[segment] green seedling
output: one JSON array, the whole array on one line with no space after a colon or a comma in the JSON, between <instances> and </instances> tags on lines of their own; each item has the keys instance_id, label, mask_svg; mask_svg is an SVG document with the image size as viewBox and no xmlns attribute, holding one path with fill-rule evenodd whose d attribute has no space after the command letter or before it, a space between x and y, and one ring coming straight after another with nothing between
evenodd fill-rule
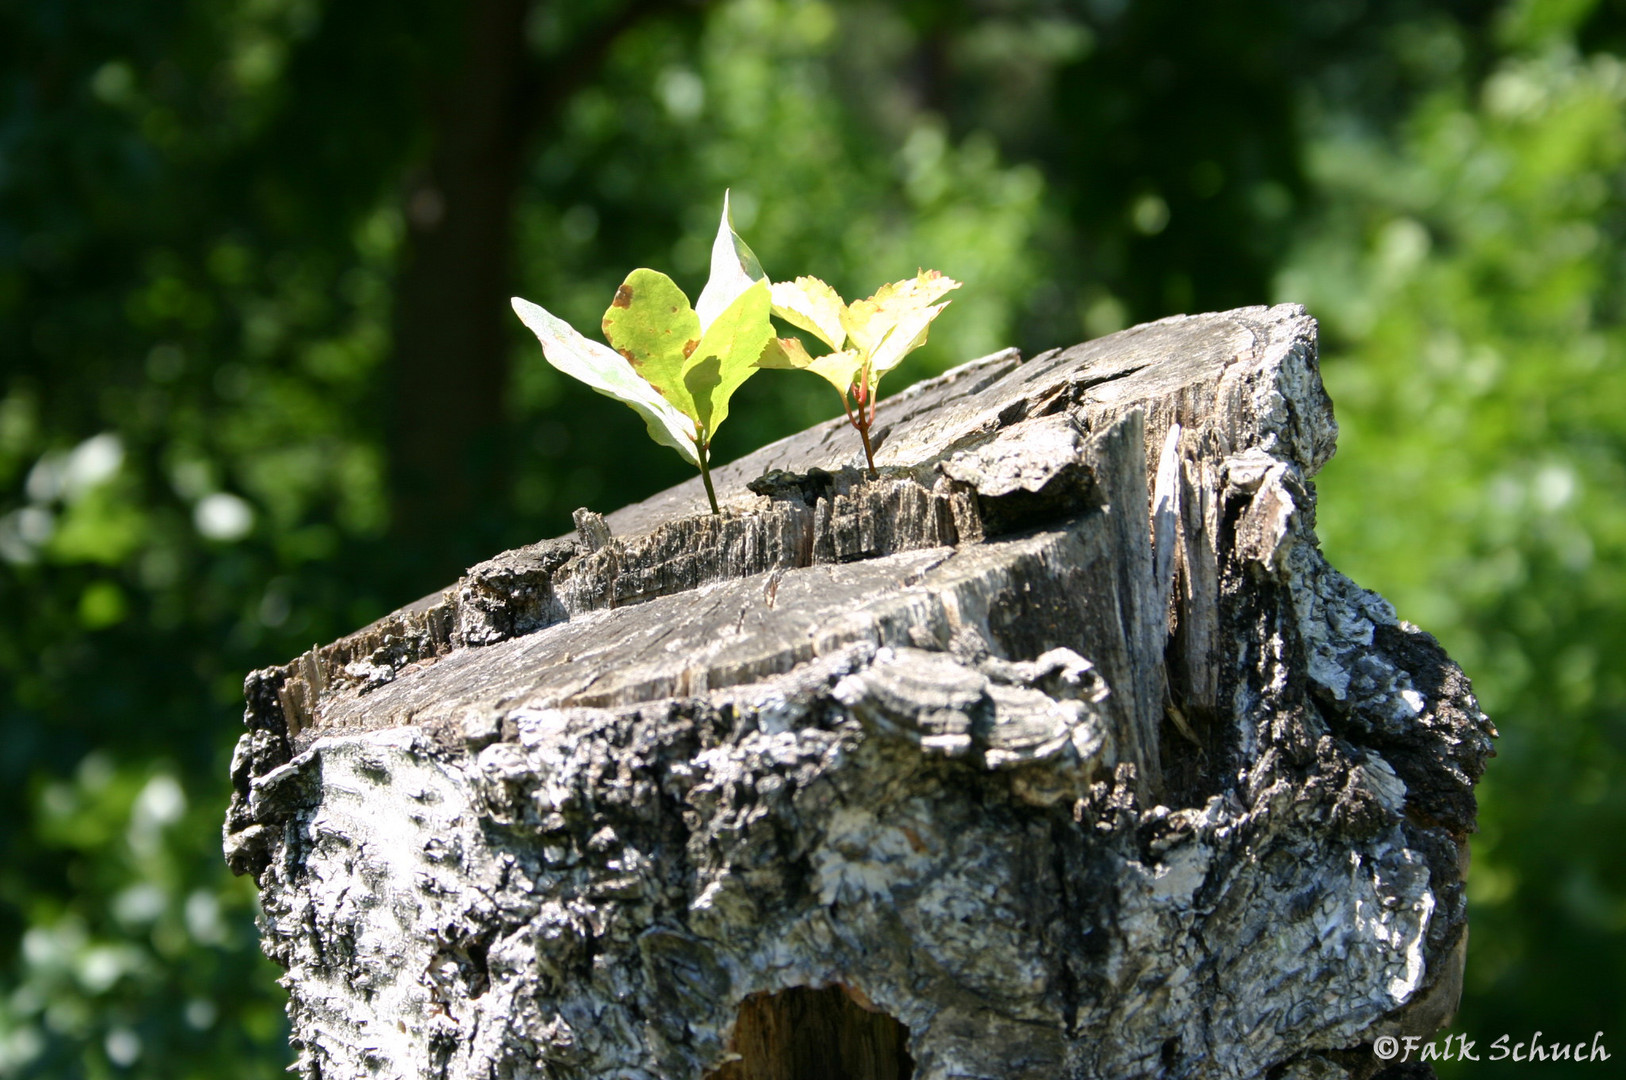
<instances>
[{"instance_id":1,"label":"green seedling","mask_svg":"<svg viewBox=\"0 0 1626 1080\"><path fill-rule=\"evenodd\" d=\"M877 475L871 436L879 380L909 353L926 342L930 323L949 303L935 301L961 284L934 270L922 270L916 277L882 286L873 296L846 305L833 288L818 278L804 277L771 285L772 313L821 340L834 351L816 358L809 355L799 338L784 338L761 359L761 365L808 370L830 382L838 391L849 421L860 435L872 479Z\"/></svg>"},{"instance_id":2,"label":"green seedling","mask_svg":"<svg viewBox=\"0 0 1626 1080\"><path fill-rule=\"evenodd\" d=\"M633 408L643 418L651 438L674 449L700 471L713 515L720 513L710 472L710 441L727 416L730 396L755 372L766 350L778 354L770 318L770 285L753 254L732 228L726 192L722 217L713 247L710 276L695 306L667 275L650 269L635 269L620 286L601 323L609 347L588 339L538 305L516 297L511 300L516 314L538 337L547 361L556 369Z\"/></svg>"}]
</instances>

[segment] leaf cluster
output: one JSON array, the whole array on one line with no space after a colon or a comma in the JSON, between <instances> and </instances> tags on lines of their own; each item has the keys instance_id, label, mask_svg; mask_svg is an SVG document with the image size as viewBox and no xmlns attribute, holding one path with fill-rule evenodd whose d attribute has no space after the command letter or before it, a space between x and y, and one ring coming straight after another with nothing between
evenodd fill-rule
<instances>
[{"instance_id":1,"label":"leaf cluster","mask_svg":"<svg viewBox=\"0 0 1626 1080\"><path fill-rule=\"evenodd\" d=\"M515 296L511 301L516 314L537 337L551 366L633 409L644 420L649 435L700 469L713 513L720 513L710 475L710 441L727 416L732 394L760 368L807 369L831 383L840 395L850 421L859 432L872 475L875 468L870 433L878 380L927 340L929 325L948 305L934 302L961 284L932 269L883 287L870 297L846 305L832 287L812 276L771 285L753 253L732 227L727 192L713 248L710 277L695 305L667 274L643 267L632 271L620 285L601 322L607 346L589 339L539 305ZM770 313L815 336L833 351L814 359L798 338L775 336Z\"/></svg>"},{"instance_id":2,"label":"leaf cluster","mask_svg":"<svg viewBox=\"0 0 1626 1080\"><path fill-rule=\"evenodd\" d=\"M818 278L806 276L773 285L773 313L824 342L833 351L820 357L811 357L797 338L780 338L763 365L809 370L829 382L840 394L848 419L860 434L872 476L876 472L870 433L880 379L926 342L930 324L949 304L933 302L962 284L934 270L920 270L916 277L884 285L870 297L846 305L833 288Z\"/></svg>"}]
</instances>

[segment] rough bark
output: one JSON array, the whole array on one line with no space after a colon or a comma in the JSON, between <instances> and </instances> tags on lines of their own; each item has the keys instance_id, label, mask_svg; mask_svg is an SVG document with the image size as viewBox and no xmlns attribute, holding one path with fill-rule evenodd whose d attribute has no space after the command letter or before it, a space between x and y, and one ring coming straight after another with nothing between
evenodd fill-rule
<instances>
[{"instance_id":1,"label":"rough bark","mask_svg":"<svg viewBox=\"0 0 1626 1080\"><path fill-rule=\"evenodd\" d=\"M260 883L265 950L284 967L302 1075L436 1077L1362 1077L1375 1070L1368 1043L1382 1033L1433 1033L1456 1007L1466 930L1463 884L1477 781L1495 735L1462 674L1432 639L1327 565L1315 543L1313 474L1332 454L1336 429L1317 371L1314 321L1285 305L1166 320L1025 361L1011 351L972 362L880 405L879 480L864 478L853 433L832 421L715 471L724 516L706 515L698 479L608 516L579 512L577 535L510 552L473 568L453 587L284 667L252 673L226 831L227 861Z\"/></svg>"}]
</instances>

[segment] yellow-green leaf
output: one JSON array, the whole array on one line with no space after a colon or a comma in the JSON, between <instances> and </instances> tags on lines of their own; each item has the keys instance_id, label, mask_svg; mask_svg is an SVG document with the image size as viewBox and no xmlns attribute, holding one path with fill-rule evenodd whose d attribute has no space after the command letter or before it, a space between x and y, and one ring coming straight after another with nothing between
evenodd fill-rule
<instances>
[{"instance_id":1,"label":"yellow-green leaf","mask_svg":"<svg viewBox=\"0 0 1626 1080\"><path fill-rule=\"evenodd\" d=\"M844 398L856 379L863 362L863 356L855 350L837 351L817 357L810 356L802 342L793 336L773 341L758 362L759 367L785 369L806 370L828 380Z\"/></svg>"},{"instance_id":2,"label":"yellow-green leaf","mask_svg":"<svg viewBox=\"0 0 1626 1080\"><path fill-rule=\"evenodd\" d=\"M853 302L843 313L842 323L854 345L867 353L873 353L901 319L930 306L943 295L961 284L934 270L922 270L916 277L884 285L871 297Z\"/></svg>"},{"instance_id":3,"label":"yellow-green leaf","mask_svg":"<svg viewBox=\"0 0 1626 1080\"><path fill-rule=\"evenodd\" d=\"M772 284L773 314L789 322L798 328L815 335L833 350L842 349L847 335L842 324L843 301L833 288L818 278L803 275L791 282L780 282Z\"/></svg>"},{"instance_id":4,"label":"yellow-green leaf","mask_svg":"<svg viewBox=\"0 0 1626 1080\"><path fill-rule=\"evenodd\" d=\"M802 342L795 337L778 338L768 346L758 361L758 367L791 370L805 369L813 361Z\"/></svg>"},{"instance_id":5,"label":"yellow-green leaf","mask_svg":"<svg viewBox=\"0 0 1626 1080\"><path fill-rule=\"evenodd\" d=\"M680 288L664 273L640 268L628 275L602 319L603 332L610 345L659 393L687 416L695 417L694 405L682 378L686 363L701 341L700 321Z\"/></svg>"},{"instance_id":6,"label":"yellow-green leaf","mask_svg":"<svg viewBox=\"0 0 1626 1080\"><path fill-rule=\"evenodd\" d=\"M759 281L733 301L708 327L684 368L684 380L694 406L694 416L709 440L726 418L729 400L733 392L758 369L757 362L774 337L769 319L770 297L767 281Z\"/></svg>"},{"instance_id":7,"label":"yellow-green leaf","mask_svg":"<svg viewBox=\"0 0 1626 1080\"><path fill-rule=\"evenodd\" d=\"M767 369L794 370L805 367L810 359L800 341L793 338L775 338L770 340L756 362L757 367Z\"/></svg>"},{"instance_id":8,"label":"yellow-green leaf","mask_svg":"<svg viewBox=\"0 0 1626 1080\"><path fill-rule=\"evenodd\" d=\"M902 314L873 351L870 358L871 384L878 383L881 376L901 362L906 355L926 342L930 322L949 305L945 303L909 311Z\"/></svg>"},{"instance_id":9,"label":"yellow-green leaf","mask_svg":"<svg viewBox=\"0 0 1626 1080\"><path fill-rule=\"evenodd\" d=\"M805 369L826 379L846 399L849 390L859 376L864 360L862 353L856 350L843 350L812 359Z\"/></svg>"}]
</instances>

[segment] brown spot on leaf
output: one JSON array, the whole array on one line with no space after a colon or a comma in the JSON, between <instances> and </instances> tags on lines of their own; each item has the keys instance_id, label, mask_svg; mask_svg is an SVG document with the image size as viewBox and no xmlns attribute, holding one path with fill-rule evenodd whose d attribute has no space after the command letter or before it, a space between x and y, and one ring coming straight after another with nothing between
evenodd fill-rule
<instances>
[{"instance_id":1,"label":"brown spot on leaf","mask_svg":"<svg viewBox=\"0 0 1626 1080\"><path fill-rule=\"evenodd\" d=\"M689 358L700 342L698 338L687 341L683 348L683 355L685 359Z\"/></svg>"},{"instance_id":2,"label":"brown spot on leaf","mask_svg":"<svg viewBox=\"0 0 1626 1080\"><path fill-rule=\"evenodd\" d=\"M630 350L622 348L616 351L636 367L640 364L639 358L634 355Z\"/></svg>"},{"instance_id":3,"label":"brown spot on leaf","mask_svg":"<svg viewBox=\"0 0 1626 1080\"><path fill-rule=\"evenodd\" d=\"M629 308L634 293L628 284L624 283L619 286L615 295L612 301L612 307L625 308Z\"/></svg>"}]
</instances>

